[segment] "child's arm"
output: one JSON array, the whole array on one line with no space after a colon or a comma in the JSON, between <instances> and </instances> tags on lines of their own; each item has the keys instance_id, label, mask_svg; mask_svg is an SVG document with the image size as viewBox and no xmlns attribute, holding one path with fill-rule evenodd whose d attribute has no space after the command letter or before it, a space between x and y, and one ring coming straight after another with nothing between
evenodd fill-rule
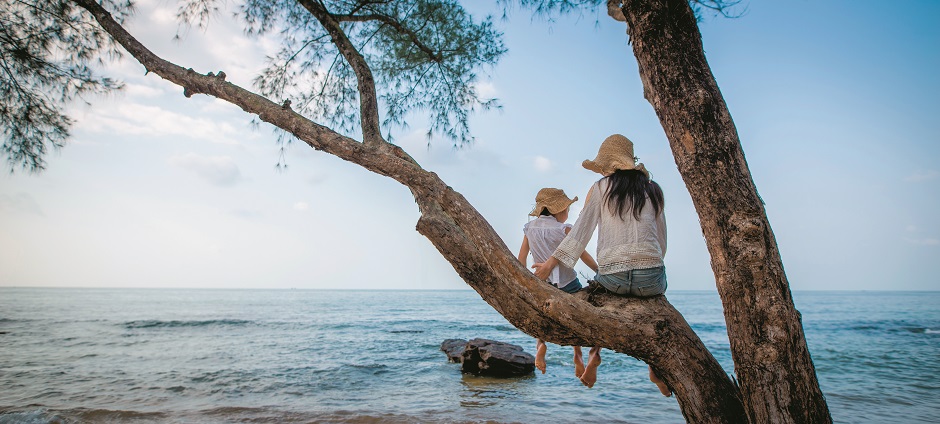
<instances>
[{"instance_id":1,"label":"child's arm","mask_svg":"<svg viewBox=\"0 0 940 424\"><path fill-rule=\"evenodd\" d=\"M524 237L521 248L517 257L520 263L525 267L527 263L527 257L530 251L528 239L526 235Z\"/></svg>"},{"instance_id":2,"label":"child's arm","mask_svg":"<svg viewBox=\"0 0 940 424\"><path fill-rule=\"evenodd\" d=\"M586 251L583 251L580 257L581 261L585 263L588 267L594 271L595 273L598 272L598 266L596 262L590 254Z\"/></svg>"},{"instance_id":3,"label":"child's arm","mask_svg":"<svg viewBox=\"0 0 940 424\"><path fill-rule=\"evenodd\" d=\"M596 262L590 254L586 251L583 251L580 257L581 261L585 264L596 273L598 270L598 266ZM571 227L566 227L565 230L566 235L571 231Z\"/></svg>"}]
</instances>

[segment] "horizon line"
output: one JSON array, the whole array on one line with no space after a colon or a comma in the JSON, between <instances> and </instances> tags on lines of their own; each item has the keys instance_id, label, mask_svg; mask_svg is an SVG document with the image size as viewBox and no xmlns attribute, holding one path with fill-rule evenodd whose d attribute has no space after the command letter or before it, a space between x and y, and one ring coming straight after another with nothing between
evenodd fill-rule
<instances>
[{"instance_id":1,"label":"horizon line","mask_svg":"<svg viewBox=\"0 0 940 424\"><path fill-rule=\"evenodd\" d=\"M91 290L114 289L141 290L242 290L246 291L263 290L276 291L280 290L323 291L341 291L354 292L377 291L387 292L402 291L474 291L472 287L461 288L341 288L272 287L268 288L252 287L139 287L105 286L12 286L0 285L0 290L5 289L70 289ZM790 292L841 292L845 293L856 292L940 292L940 289L893 289L889 290L883 289L791 289ZM717 288L711 289L674 289L670 292L717 292Z\"/></svg>"}]
</instances>

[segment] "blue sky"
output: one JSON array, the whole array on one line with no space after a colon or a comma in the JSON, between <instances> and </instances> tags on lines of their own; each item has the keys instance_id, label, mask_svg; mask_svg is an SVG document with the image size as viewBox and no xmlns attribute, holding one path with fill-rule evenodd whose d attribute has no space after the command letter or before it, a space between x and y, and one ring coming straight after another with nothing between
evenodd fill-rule
<instances>
[{"instance_id":1,"label":"blue sky","mask_svg":"<svg viewBox=\"0 0 940 424\"><path fill-rule=\"evenodd\" d=\"M287 148L288 171L277 173L278 149L269 128L253 130L241 109L204 96L185 99L180 90L127 59L106 71L128 83L125 92L96 100L91 108L75 106L74 137L66 148L48 158L48 170L38 175L0 174L0 286L187 287L388 289L461 289L467 287L429 242L413 230L419 214L409 192L399 184L297 143ZM886 4L872 1L750 2L744 15L736 19L706 17L701 25L707 57L735 120L749 164L778 241L791 287L796 290L940 290L940 104L940 29L933 23L940 14L940 2L925 0ZM471 125L477 140L473 147L455 152L446 141L424 141L425 119L417 115L409 129L395 133L396 142L470 200L516 253L537 190L555 186L582 198L597 175L580 167L608 134L621 133L635 141L637 154L664 188L669 235L666 260L670 289L714 290L714 281L698 220L655 114L645 100L623 24L591 14L546 23L517 10L508 21L499 21L509 52L480 82L480 89L501 99L503 111L475 115ZM203 72L225 70L229 80L248 86L275 42L244 38L230 21L217 21L205 32L191 31L184 44L171 41L177 27L164 1L140 1L140 10L129 29L161 56ZM474 12L485 12L489 3L473 2ZM573 205L572 223L582 204Z\"/></svg>"}]
</instances>

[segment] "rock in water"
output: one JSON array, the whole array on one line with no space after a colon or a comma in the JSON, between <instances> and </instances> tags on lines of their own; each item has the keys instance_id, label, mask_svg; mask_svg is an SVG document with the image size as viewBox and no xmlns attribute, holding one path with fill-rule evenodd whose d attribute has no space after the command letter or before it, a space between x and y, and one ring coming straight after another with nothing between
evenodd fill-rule
<instances>
[{"instance_id":1,"label":"rock in water","mask_svg":"<svg viewBox=\"0 0 940 424\"><path fill-rule=\"evenodd\" d=\"M486 339L473 339L466 343L462 355L462 372L494 377L510 377L531 374L534 370L534 357L526 352L519 346Z\"/></svg>"},{"instance_id":2,"label":"rock in water","mask_svg":"<svg viewBox=\"0 0 940 424\"><path fill-rule=\"evenodd\" d=\"M462 339L446 339L441 346L441 350L444 351L448 358L449 362L458 363L462 363L462 357L467 341Z\"/></svg>"}]
</instances>

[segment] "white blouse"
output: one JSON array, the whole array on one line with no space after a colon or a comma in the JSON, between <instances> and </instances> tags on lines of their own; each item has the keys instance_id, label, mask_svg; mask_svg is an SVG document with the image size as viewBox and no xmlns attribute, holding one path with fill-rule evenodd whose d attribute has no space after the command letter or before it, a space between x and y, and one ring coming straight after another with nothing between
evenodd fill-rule
<instances>
[{"instance_id":1,"label":"white blouse","mask_svg":"<svg viewBox=\"0 0 940 424\"><path fill-rule=\"evenodd\" d=\"M634 218L631 210L625 211L624 219L612 213L606 202L608 181L605 177L593 185L589 192L589 197L573 228L552 255L568 268L574 266L594 233L595 228L599 228L596 259L599 267L598 274L606 275L624 271L662 266L666 248L666 224L663 212L657 216L649 201L642 209L639 220Z\"/></svg>"}]
</instances>

